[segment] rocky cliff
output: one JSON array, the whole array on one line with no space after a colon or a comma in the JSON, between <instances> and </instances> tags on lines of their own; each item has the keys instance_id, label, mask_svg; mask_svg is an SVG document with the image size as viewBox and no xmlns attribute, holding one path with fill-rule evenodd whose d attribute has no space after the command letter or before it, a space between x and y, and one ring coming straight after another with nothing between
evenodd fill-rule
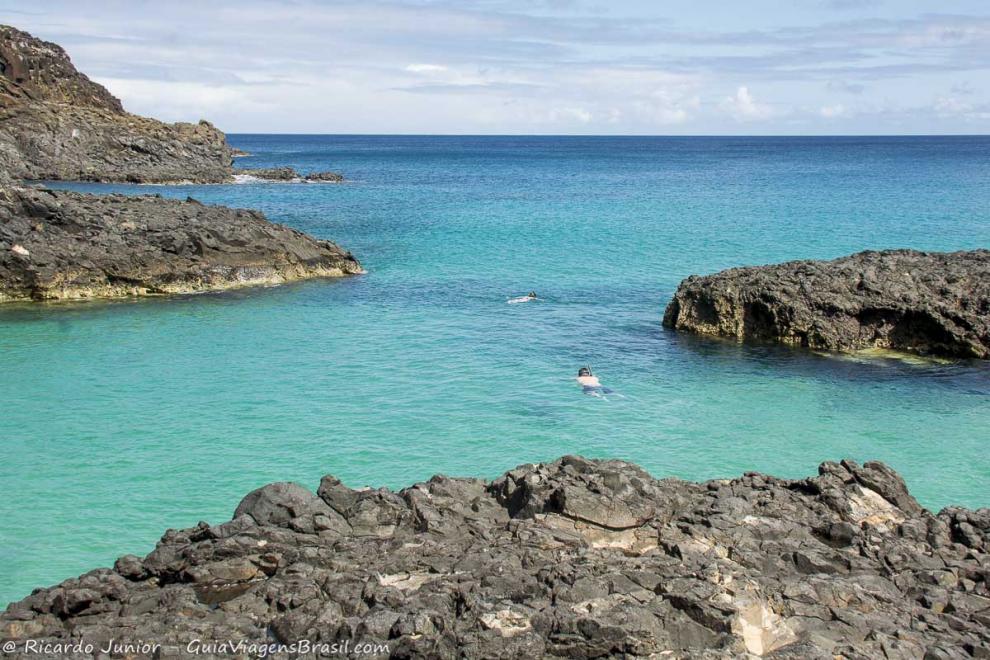
<instances>
[{"instance_id":1,"label":"rocky cliff","mask_svg":"<svg viewBox=\"0 0 990 660\"><path fill-rule=\"evenodd\" d=\"M334 244L267 221L260 212L205 205L191 199L184 202L153 196L94 195L0 185L0 302L123 296L215 290L254 284L274 284L310 277L337 276L361 272L361 267L351 254Z\"/></svg>"},{"instance_id":2,"label":"rocky cliff","mask_svg":"<svg viewBox=\"0 0 990 660\"><path fill-rule=\"evenodd\" d=\"M881 463L824 463L815 477L789 481L759 474L698 484L669 479L659 481L629 463L566 457L550 464L522 466L493 481L437 477L398 492L350 489L328 475L315 494L291 482L273 484L247 494L227 523L167 532L148 557L124 556L110 569L96 570L13 603L0 618L0 635L15 656L41 643L52 644L156 644L155 657L183 657L207 644L229 640L246 644L243 657L348 644L386 644L391 657L470 658L604 657L945 658L989 657L990 641L990 510L947 509L936 516L916 504L899 476Z\"/></svg>"},{"instance_id":3,"label":"rocky cliff","mask_svg":"<svg viewBox=\"0 0 990 660\"><path fill-rule=\"evenodd\" d=\"M232 156L223 133L207 122L169 124L127 113L119 101L104 88L76 70L65 51L58 45L37 39L27 33L8 26L0 26L0 167L16 179L82 180L136 182L218 182L230 180L232 175Z\"/></svg>"},{"instance_id":4,"label":"rocky cliff","mask_svg":"<svg viewBox=\"0 0 990 660\"><path fill-rule=\"evenodd\" d=\"M796 261L776 265L730 269L713 275L689 277L681 283L664 313L664 325L678 330L743 339L770 340L825 350L845 351L869 348L886 348L940 356L990 358L990 250L942 253L893 250L880 252L867 251L831 261Z\"/></svg>"}]
</instances>

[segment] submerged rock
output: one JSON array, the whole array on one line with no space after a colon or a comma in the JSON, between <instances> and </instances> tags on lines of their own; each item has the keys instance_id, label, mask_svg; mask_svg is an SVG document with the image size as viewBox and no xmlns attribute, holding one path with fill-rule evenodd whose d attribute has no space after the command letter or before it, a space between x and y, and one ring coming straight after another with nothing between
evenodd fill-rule
<instances>
[{"instance_id":1,"label":"submerged rock","mask_svg":"<svg viewBox=\"0 0 990 660\"><path fill-rule=\"evenodd\" d=\"M239 640L260 645L371 643L388 645L373 657L629 657L922 658L986 657L990 649L990 511L949 508L936 516L916 504L898 475L881 463L825 463L811 479L786 480L758 474L700 484L654 478L630 463L566 457L550 464L524 465L491 482L439 476L396 493L385 490L353 490L326 476L315 494L295 484L273 484L248 494L228 523L168 531L148 557L123 556L112 570L101 569L36 592L0 614L0 637L23 655L26 642L135 644L150 640L161 645L157 657L183 657L198 640Z\"/></svg>"},{"instance_id":2,"label":"submerged rock","mask_svg":"<svg viewBox=\"0 0 990 660\"><path fill-rule=\"evenodd\" d=\"M114 297L213 290L256 284L274 284L311 277L339 276L363 272L356 258L336 245L268 221L260 212L205 205L190 198L185 202L153 196L93 195L53 190L0 186L0 302Z\"/></svg>"},{"instance_id":3,"label":"submerged rock","mask_svg":"<svg viewBox=\"0 0 990 660\"><path fill-rule=\"evenodd\" d=\"M892 250L880 252L867 251L831 261L796 261L775 265L729 269L710 276L692 276L682 281L666 310L663 321L667 327L701 334L775 341L826 350L846 351L870 348L886 348L938 356L990 358L990 250L980 250L945 253Z\"/></svg>"},{"instance_id":4,"label":"submerged rock","mask_svg":"<svg viewBox=\"0 0 990 660\"><path fill-rule=\"evenodd\" d=\"M9 26L0 26L0 168L16 179L84 180L124 182L220 182L231 180L232 155L223 133L207 122L169 124L128 113L110 92L75 69L66 53L61 47Z\"/></svg>"}]
</instances>

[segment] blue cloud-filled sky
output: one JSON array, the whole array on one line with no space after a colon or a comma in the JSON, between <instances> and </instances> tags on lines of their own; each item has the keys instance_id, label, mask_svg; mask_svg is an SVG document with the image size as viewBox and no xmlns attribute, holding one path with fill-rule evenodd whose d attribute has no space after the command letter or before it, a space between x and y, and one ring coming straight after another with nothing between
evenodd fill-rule
<instances>
[{"instance_id":1,"label":"blue cloud-filled sky","mask_svg":"<svg viewBox=\"0 0 990 660\"><path fill-rule=\"evenodd\" d=\"M747 0L587 0L251 0L191 2L0 0L0 20L65 46L78 68L122 98L128 110L172 121L208 118L227 132L553 134L896 134L988 133L990 121L990 4L983 0Z\"/></svg>"}]
</instances>

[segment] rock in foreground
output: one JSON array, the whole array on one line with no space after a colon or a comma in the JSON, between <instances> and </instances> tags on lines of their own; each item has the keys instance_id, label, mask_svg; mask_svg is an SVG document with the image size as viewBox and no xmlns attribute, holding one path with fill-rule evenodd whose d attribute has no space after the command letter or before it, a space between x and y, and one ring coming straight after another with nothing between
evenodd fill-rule
<instances>
[{"instance_id":1,"label":"rock in foreground","mask_svg":"<svg viewBox=\"0 0 990 660\"><path fill-rule=\"evenodd\" d=\"M207 122L169 124L128 113L109 91L76 70L65 51L61 47L9 26L0 26L0 168L16 179L84 180L130 182L184 182L211 183L231 180L232 155L223 133Z\"/></svg>"},{"instance_id":2,"label":"rock in foreground","mask_svg":"<svg viewBox=\"0 0 990 660\"><path fill-rule=\"evenodd\" d=\"M938 356L990 358L990 250L942 253L895 250L880 252L867 251L831 261L796 261L776 265L730 269L713 275L689 277L681 283L665 312L663 325L680 330L743 339L771 340L823 350L846 351L877 347Z\"/></svg>"},{"instance_id":3,"label":"rock in foreground","mask_svg":"<svg viewBox=\"0 0 990 660\"><path fill-rule=\"evenodd\" d=\"M816 477L793 481L756 474L701 484L654 479L633 464L566 457L550 464L522 466L493 481L439 477L395 493L385 490L351 490L327 475L315 494L293 483L272 484L247 495L229 523L168 532L148 557L123 556L113 568L93 571L10 605L0 619L0 636L22 651L27 640L134 643L140 640L161 644L157 657L183 657L197 640L245 640L259 644L379 643L397 658L675 657L876 658L971 658L990 654L990 510L948 509L936 516L918 506L899 477L882 463L824 463Z\"/></svg>"},{"instance_id":4,"label":"rock in foreground","mask_svg":"<svg viewBox=\"0 0 990 660\"><path fill-rule=\"evenodd\" d=\"M363 272L354 257L331 242L315 239L295 230L268 222L260 212L205 205L190 199L184 202L154 196L92 195L62 191L0 186L0 301L99 298L226 289L244 285L273 284L313 277L338 276Z\"/></svg>"}]
</instances>

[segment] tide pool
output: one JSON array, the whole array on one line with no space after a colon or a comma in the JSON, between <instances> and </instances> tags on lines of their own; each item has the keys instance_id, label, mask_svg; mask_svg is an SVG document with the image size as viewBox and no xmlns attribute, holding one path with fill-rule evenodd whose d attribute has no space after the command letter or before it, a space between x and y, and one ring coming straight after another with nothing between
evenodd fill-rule
<instances>
[{"instance_id":1,"label":"tide pool","mask_svg":"<svg viewBox=\"0 0 990 660\"><path fill-rule=\"evenodd\" d=\"M625 138L304 136L232 135L231 144L255 155L237 160L238 167L292 166L302 171L339 169L351 180L345 184L261 184L198 186L58 185L93 192L152 193L263 210L269 218L339 243L354 252L369 272L364 276L223 293L116 302L0 307L0 477L5 494L0 526L0 602L14 599L129 553L146 554L165 528L228 520L242 495L266 482L295 480L313 489L330 472L349 485L402 487L435 474L493 477L516 465L571 453L634 460L657 477L728 478L753 469L791 478L811 474L824 459L885 460L904 476L912 493L928 508L990 506L990 364L901 360L882 355L846 357L677 335L659 326L664 306L682 277L738 266L897 247L938 250L990 247L990 138ZM573 378L585 363L622 396L603 400L582 395ZM541 300L508 306L506 300L534 289Z\"/></svg>"}]
</instances>

